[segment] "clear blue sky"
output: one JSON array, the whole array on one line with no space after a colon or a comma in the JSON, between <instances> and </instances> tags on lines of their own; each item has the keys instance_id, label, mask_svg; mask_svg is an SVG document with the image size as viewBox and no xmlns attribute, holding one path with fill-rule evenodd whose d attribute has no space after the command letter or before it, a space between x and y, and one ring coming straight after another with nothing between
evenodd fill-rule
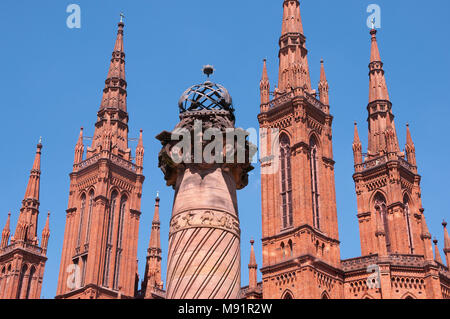
<instances>
[{"instance_id":1,"label":"clear blue sky","mask_svg":"<svg viewBox=\"0 0 450 319\"><path fill-rule=\"evenodd\" d=\"M154 138L160 131L173 129L178 120L177 102L184 89L205 80L200 68L205 64L213 64L217 69L213 79L228 88L234 100L238 126L245 128L256 127L259 108L259 84L263 58L267 58L272 88L276 86L278 43L281 30L282 0L233 0L221 1L199 0L147 1L90 0L76 1L47 0L33 1L1 0L0 5L0 18L2 29L0 92L3 121L0 163L0 228L4 225L9 209L13 213L12 226L14 230L32 163L37 141L42 136L44 145L42 163L40 234L47 210L51 211L51 234L42 294L46 299L55 297L63 237L69 186L69 173L72 167L74 150L80 127L85 127L86 136L92 136L95 121L114 43L120 11L126 14L125 42L129 91L130 137L137 137L140 127L144 130L146 180L144 184L138 258L142 278L156 191L161 191L161 204L163 268L165 274L169 223L173 191L165 186L163 176L156 164L160 143ZM442 219L449 216L450 198L448 191L449 169L446 161L450 156L448 136L450 72L448 30L448 15L450 4L448 0L417 1L359 0L336 1L330 0L303 0L302 15L307 44L313 86L317 87L320 57L324 57L330 88L331 112L335 116L333 141L336 164L337 197L342 258L360 256L359 233L353 179L353 159L352 154L353 122L358 121L363 145L367 147L367 131L368 71L370 38L366 24L368 4L376 3L382 7L382 25L378 37L401 145L405 142L405 123L410 123L416 148L419 171L422 176L423 203L430 231L439 239L442 248ZM261 266L261 225L259 168L251 174L249 186L238 193L242 233L242 284L247 285L250 237L256 238L257 261ZM82 11L82 27L78 30L66 28L66 7L72 3L80 4Z\"/></svg>"}]
</instances>

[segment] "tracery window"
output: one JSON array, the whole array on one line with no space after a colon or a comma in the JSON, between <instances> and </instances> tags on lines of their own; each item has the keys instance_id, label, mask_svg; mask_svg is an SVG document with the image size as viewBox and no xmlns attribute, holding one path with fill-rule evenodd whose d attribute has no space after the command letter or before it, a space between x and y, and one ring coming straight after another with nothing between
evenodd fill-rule
<instances>
[{"instance_id":1,"label":"tracery window","mask_svg":"<svg viewBox=\"0 0 450 319\"><path fill-rule=\"evenodd\" d=\"M318 162L318 148L316 139L313 137L311 137L310 142L310 162L311 184L312 202L313 216L314 228L320 229L320 222L319 200L319 196Z\"/></svg>"},{"instance_id":2,"label":"tracery window","mask_svg":"<svg viewBox=\"0 0 450 319\"><path fill-rule=\"evenodd\" d=\"M388 220L387 215L387 211L386 200L384 196L379 193L377 193L375 197L374 202L375 209L384 228L386 242L387 252L391 252L391 248L390 235Z\"/></svg>"},{"instance_id":3,"label":"tracery window","mask_svg":"<svg viewBox=\"0 0 450 319\"><path fill-rule=\"evenodd\" d=\"M405 208L406 226L408 238L408 242L410 247L410 253L413 254L414 254L414 249L412 231L411 220L409 204L409 199L407 195L405 194L403 201Z\"/></svg>"},{"instance_id":4,"label":"tracery window","mask_svg":"<svg viewBox=\"0 0 450 319\"><path fill-rule=\"evenodd\" d=\"M290 143L289 139L286 135L282 135L280 139L280 160L281 168L281 191L282 213L282 228L284 229L292 226L293 224L292 192L292 184L291 161L291 156Z\"/></svg>"},{"instance_id":5,"label":"tracery window","mask_svg":"<svg viewBox=\"0 0 450 319\"><path fill-rule=\"evenodd\" d=\"M117 238L116 252L115 265L114 276L113 289L117 290L119 286L119 282L120 268L122 251L123 229L123 228L127 199L125 196L121 198L119 216Z\"/></svg>"},{"instance_id":6,"label":"tracery window","mask_svg":"<svg viewBox=\"0 0 450 319\"><path fill-rule=\"evenodd\" d=\"M113 192L111 199L109 213L108 217L107 238L106 248L105 255L104 272L103 275L103 286L108 287L109 276L110 268L110 262L112 249L113 237L112 239L113 234L113 230L114 218L116 206L117 196L117 192Z\"/></svg>"}]
</instances>

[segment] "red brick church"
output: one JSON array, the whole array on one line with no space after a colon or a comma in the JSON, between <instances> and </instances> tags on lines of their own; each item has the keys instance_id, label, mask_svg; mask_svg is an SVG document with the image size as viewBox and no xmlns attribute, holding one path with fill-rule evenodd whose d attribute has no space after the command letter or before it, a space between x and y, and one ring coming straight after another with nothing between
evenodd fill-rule
<instances>
[{"instance_id":1,"label":"red brick church","mask_svg":"<svg viewBox=\"0 0 450 319\"><path fill-rule=\"evenodd\" d=\"M257 116L262 133L276 131L277 135L261 133L261 144L274 155L261 158L262 228L262 283L257 281L258 268L252 241L248 286L241 287L240 226L236 191L247 187L254 147L244 136L243 159L238 145L227 145L222 138L236 126L231 96L225 87L208 80L213 68L205 66L206 81L187 90L179 101L180 120L176 127L157 136L163 147L157 158L167 184L176 190L170 224L167 269L161 270L162 252L160 242L159 196L155 199L154 215L143 281L139 279L137 257L143 176L144 143L141 130L137 148L133 151L128 144L127 82L125 75L124 22L120 23L91 145L83 145L83 128L76 144L70 184L62 253L56 299L63 299L312 299L450 299L450 238L444 221L444 260L427 227L414 146L409 126L404 152L398 142L393 105L390 100L375 28L370 31L371 52L369 65L368 144L364 153L355 122L353 146L355 184L361 245L361 257L341 260L335 189L332 130L333 118L323 60L317 90L311 85L306 44L298 0L284 0L279 56L278 86L271 90L265 59L260 85L261 105ZM39 240L38 234L40 163L43 146L40 140L14 234L10 230L10 212L2 233L0 248L0 299L40 299L48 244L50 212ZM199 149L195 146L180 150L171 136L176 133L195 140L213 128L215 136L214 160L197 159ZM200 152L210 151L207 145L200 143ZM162 281L162 271L166 271L166 282Z\"/></svg>"}]
</instances>

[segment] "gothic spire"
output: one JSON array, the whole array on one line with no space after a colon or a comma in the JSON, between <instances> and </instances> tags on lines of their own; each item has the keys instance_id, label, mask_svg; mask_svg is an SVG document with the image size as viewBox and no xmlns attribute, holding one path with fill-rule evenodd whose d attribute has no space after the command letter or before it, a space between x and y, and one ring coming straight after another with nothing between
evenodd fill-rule
<instances>
[{"instance_id":1,"label":"gothic spire","mask_svg":"<svg viewBox=\"0 0 450 319\"><path fill-rule=\"evenodd\" d=\"M9 212L5 226L2 232L2 237L1 241L0 248L4 248L7 246L8 246L10 235L10 222L11 212Z\"/></svg>"},{"instance_id":2,"label":"gothic spire","mask_svg":"<svg viewBox=\"0 0 450 319\"><path fill-rule=\"evenodd\" d=\"M45 225L42 232L42 237L41 248L45 251L47 250L49 237L50 237L50 231L49 224L50 212L48 212Z\"/></svg>"},{"instance_id":3,"label":"gothic spire","mask_svg":"<svg viewBox=\"0 0 450 319\"><path fill-rule=\"evenodd\" d=\"M118 23L118 32L108 74L106 81L102 100L100 110L105 109L116 109L127 112L127 84L125 76L125 57L123 40L124 30L124 23L122 21Z\"/></svg>"},{"instance_id":4,"label":"gothic spire","mask_svg":"<svg viewBox=\"0 0 450 319\"><path fill-rule=\"evenodd\" d=\"M414 144L412 140L409 124L407 124L406 144L405 149L407 157L408 162L414 166L416 166L415 148Z\"/></svg>"},{"instance_id":5,"label":"gothic spire","mask_svg":"<svg viewBox=\"0 0 450 319\"><path fill-rule=\"evenodd\" d=\"M145 298L151 298L153 290L156 288L162 289L161 272L161 253L160 230L159 209L159 205L160 199L158 193L155 202L155 207L150 238L149 245L147 252L147 262L145 276L143 286L145 293Z\"/></svg>"},{"instance_id":6,"label":"gothic spire","mask_svg":"<svg viewBox=\"0 0 450 319\"><path fill-rule=\"evenodd\" d=\"M159 211L159 207L160 199L158 194L155 200L154 217L153 217L151 234L150 239L149 246L149 250L153 249L156 250L160 251L161 247L160 240L160 228Z\"/></svg>"},{"instance_id":7,"label":"gothic spire","mask_svg":"<svg viewBox=\"0 0 450 319\"><path fill-rule=\"evenodd\" d=\"M435 238L433 241L435 249L435 261L436 261L441 264L443 264L442 261L442 259L440 255L438 244L438 240Z\"/></svg>"},{"instance_id":8,"label":"gothic spire","mask_svg":"<svg viewBox=\"0 0 450 319\"><path fill-rule=\"evenodd\" d=\"M370 31L371 37L371 55L369 67L370 71L369 75L370 79L369 103L379 100L389 101L390 100L385 78L385 73L383 69L383 64L381 60L376 36L377 32L374 28Z\"/></svg>"},{"instance_id":9,"label":"gothic spire","mask_svg":"<svg viewBox=\"0 0 450 319\"><path fill-rule=\"evenodd\" d=\"M42 138L38 141L36 152L27 187L20 211L20 213L13 238L15 242L17 240L26 242L30 244L37 244L37 224L39 212L40 177L41 173L40 167L41 161Z\"/></svg>"},{"instance_id":10,"label":"gothic spire","mask_svg":"<svg viewBox=\"0 0 450 319\"><path fill-rule=\"evenodd\" d=\"M329 87L325 72L324 63L323 59L321 59L321 64L320 79L318 87L319 91L320 100L324 105L329 106Z\"/></svg>"},{"instance_id":11,"label":"gothic spire","mask_svg":"<svg viewBox=\"0 0 450 319\"><path fill-rule=\"evenodd\" d=\"M254 242L253 238L250 242L251 246L250 259L250 261L248 265L249 271L249 290L252 291L256 290L257 286L257 266L254 249Z\"/></svg>"},{"instance_id":12,"label":"gothic spire","mask_svg":"<svg viewBox=\"0 0 450 319\"><path fill-rule=\"evenodd\" d=\"M41 173L40 169L42 144L41 145L42 139L40 139L37 147L34 160L27 187L23 201L31 199L29 200L39 201L40 183L40 177Z\"/></svg>"},{"instance_id":13,"label":"gothic spire","mask_svg":"<svg viewBox=\"0 0 450 319\"><path fill-rule=\"evenodd\" d=\"M266 59L264 59L263 62L263 68L262 77L260 83L261 105L266 104L270 102L270 84L267 69ZM261 111L263 111L262 108Z\"/></svg>"},{"instance_id":14,"label":"gothic spire","mask_svg":"<svg viewBox=\"0 0 450 319\"><path fill-rule=\"evenodd\" d=\"M357 123L355 121L354 126L354 136L353 145L354 161L355 165L357 164L361 164L362 162L362 144L361 144L359 136L357 127Z\"/></svg>"},{"instance_id":15,"label":"gothic spire","mask_svg":"<svg viewBox=\"0 0 450 319\"><path fill-rule=\"evenodd\" d=\"M78 140L75 147L74 166L75 165L83 161L84 148L83 141L83 128L81 128L80 131Z\"/></svg>"},{"instance_id":16,"label":"gothic spire","mask_svg":"<svg viewBox=\"0 0 450 319\"><path fill-rule=\"evenodd\" d=\"M283 3L283 11L282 34L279 42L280 46L279 57L280 61L279 66L279 71L278 92L281 94L293 88L303 88L311 92L311 84L307 56L308 51L305 46L306 39L303 33L303 29L300 11L300 4L298 0L285 0Z\"/></svg>"}]
</instances>

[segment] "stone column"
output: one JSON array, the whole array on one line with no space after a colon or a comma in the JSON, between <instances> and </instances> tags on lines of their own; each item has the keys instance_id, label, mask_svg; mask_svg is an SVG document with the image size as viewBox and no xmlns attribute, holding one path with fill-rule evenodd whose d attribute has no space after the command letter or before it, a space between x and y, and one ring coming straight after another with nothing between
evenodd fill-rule
<instances>
[{"instance_id":1,"label":"stone column","mask_svg":"<svg viewBox=\"0 0 450 319\"><path fill-rule=\"evenodd\" d=\"M225 159L225 155L214 157L214 161L205 160L203 155L200 159L192 155L199 149L204 153L208 148L209 141L188 143L189 149L183 149L183 161L177 164L173 157L174 153L179 154L179 149L173 147L179 143L179 139L173 139L171 133L163 132L157 138L162 142L163 148L159 156L159 165L164 173L167 184L175 189L175 197L170 225L167 276L166 299L239 299L240 289L240 228L236 194L236 190L244 188L248 182L248 172L253 168L249 162L249 142L244 139L241 148L246 149L245 163L239 163L238 146L234 144L234 152ZM229 155L229 148L226 144L226 130L234 127L234 116L227 111L206 110L202 112L186 112L180 116L181 120L176 129L183 129L193 142L202 136L207 128L214 128L223 139L223 145L219 142L217 153L225 150Z\"/></svg>"}]
</instances>

